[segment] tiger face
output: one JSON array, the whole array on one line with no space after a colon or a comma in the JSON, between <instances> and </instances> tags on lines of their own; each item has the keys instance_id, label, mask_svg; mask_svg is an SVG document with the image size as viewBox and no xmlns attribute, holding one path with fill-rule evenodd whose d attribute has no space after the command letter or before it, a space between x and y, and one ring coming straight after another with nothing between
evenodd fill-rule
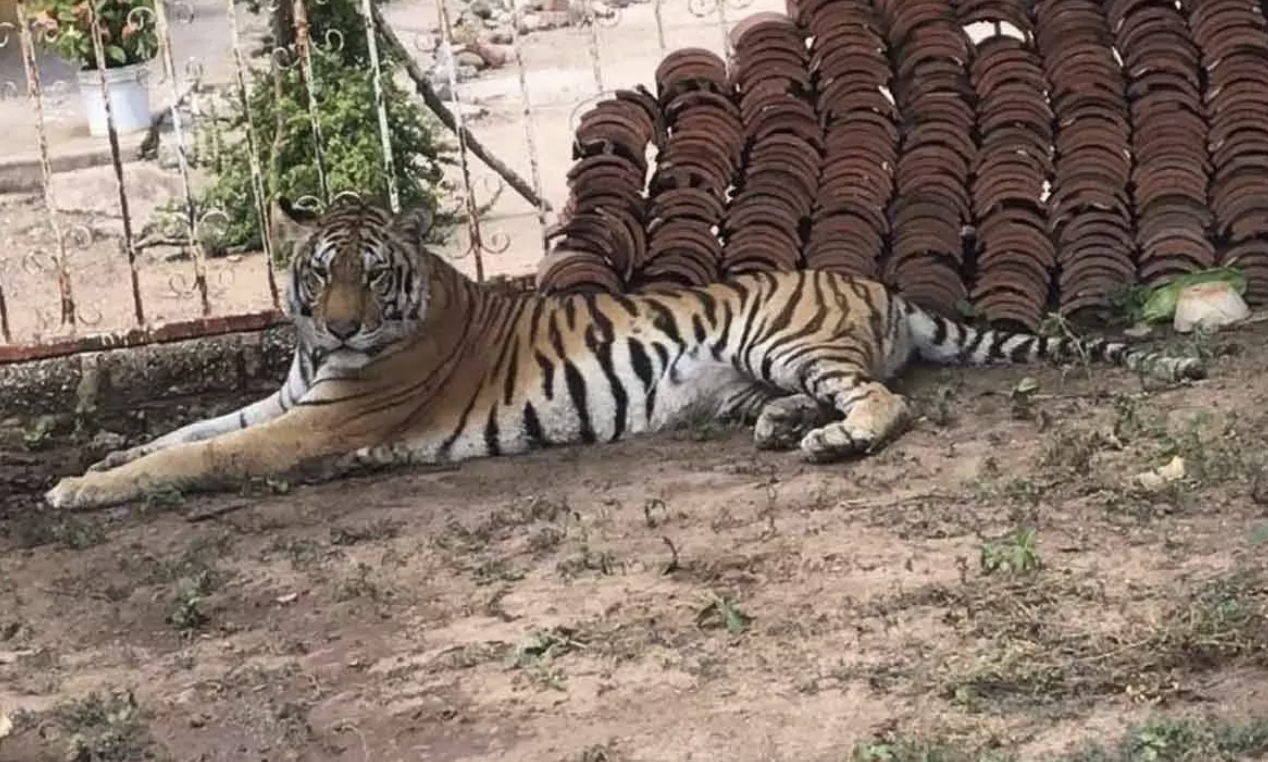
<instances>
[{"instance_id":1,"label":"tiger face","mask_svg":"<svg viewBox=\"0 0 1268 762\"><path fill-rule=\"evenodd\" d=\"M323 215L294 207L281 197L274 204L270 220L275 242L291 246L292 254L286 287L286 309L305 345L342 366L357 367L398 346L418 331L428 304L427 281L421 253L432 218L423 208L395 214L355 200L340 200Z\"/></svg>"}]
</instances>

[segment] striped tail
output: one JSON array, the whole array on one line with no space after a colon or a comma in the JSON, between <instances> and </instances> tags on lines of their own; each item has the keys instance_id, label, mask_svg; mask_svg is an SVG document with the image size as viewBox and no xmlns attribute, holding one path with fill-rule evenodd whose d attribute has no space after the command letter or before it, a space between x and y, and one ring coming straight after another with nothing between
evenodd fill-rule
<instances>
[{"instance_id":1,"label":"striped tail","mask_svg":"<svg viewBox=\"0 0 1268 762\"><path fill-rule=\"evenodd\" d=\"M973 328L930 312L904 300L903 305L909 331L919 356L926 361L942 363L979 365L1001 363L1025 364L1045 361L1055 363L1070 361L1096 362L1120 366L1170 382L1206 378L1206 368L1200 359L1173 357L1160 353L1137 350L1127 344L1103 339L1079 339L1071 337L1044 337L1032 334Z\"/></svg>"}]
</instances>

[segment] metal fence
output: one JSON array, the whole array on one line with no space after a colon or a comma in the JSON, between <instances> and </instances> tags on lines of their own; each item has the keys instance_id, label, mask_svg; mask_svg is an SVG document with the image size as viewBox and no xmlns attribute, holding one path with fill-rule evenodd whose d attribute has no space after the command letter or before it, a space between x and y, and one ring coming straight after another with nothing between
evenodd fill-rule
<instances>
[{"instance_id":1,"label":"metal fence","mask_svg":"<svg viewBox=\"0 0 1268 762\"><path fill-rule=\"evenodd\" d=\"M319 190L299 202L318 208L342 194L374 194L399 208L402 194L399 179L425 167L406 166L389 128L390 92L406 92L438 121L437 135L451 146L453 163L443 169L441 206L461 221L443 251L475 279L531 274L543 251L543 235L565 201L573 128L588 106L619 87L654 86L654 68L668 50L692 45L726 54L727 30L738 17L757 10L784 10L778 0L646 0L608 5L599 0L550 0L532 5L424 0L352 0L363 38L354 40L313 20L339 0L274 0L287 5L253 8L238 0L27 0L0 0L0 192L0 248L0 363L266 327L281 321L277 278L266 226L270 180L296 167L264 166L260 142L278 113L257 113L259 77L291 72L302 82L306 130L273 130L274 141L307 140ZM321 56L354 43L365 46L374 105L338 134L323 134L326 109L352 81L322 81ZM354 187L325 161L336 147L372 138L380 147L374 187ZM207 201L221 154L231 144L246 158L248 180L242 192ZM106 66L127 58L140 39L156 43L150 59L136 66ZM221 247L236 219L255 226L246 245ZM75 54L88 68L74 71Z\"/></svg>"}]
</instances>

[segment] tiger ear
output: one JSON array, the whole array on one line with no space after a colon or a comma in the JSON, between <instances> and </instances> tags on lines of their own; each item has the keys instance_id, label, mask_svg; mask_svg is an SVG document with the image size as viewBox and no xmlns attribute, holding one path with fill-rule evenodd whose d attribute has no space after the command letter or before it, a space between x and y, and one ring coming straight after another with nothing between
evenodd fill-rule
<instances>
[{"instance_id":1,"label":"tiger ear","mask_svg":"<svg viewBox=\"0 0 1268 762\"><path fill-rule=\"evenodd\" d=\"M417 206L412 208L403 210L396 215L394 222L397 231L406 242L419 248L420 250L424 248L429 234L434 224L434 214L424 206Z\"/></svg>"},{"instance_id":2,"label":"tiger ear","mask_svg":"<svg viewBox=\"0 0 1268 762\"><path fill-rule=\"evenodd\" d=\"M285 259L289 260L292 253L298 249L316 229L320 215L313 211L295 206L286 196L278 195L274 200L270 208L269 221L271 243L275 246L289 251Z\"/></svg>"}]
</instances>

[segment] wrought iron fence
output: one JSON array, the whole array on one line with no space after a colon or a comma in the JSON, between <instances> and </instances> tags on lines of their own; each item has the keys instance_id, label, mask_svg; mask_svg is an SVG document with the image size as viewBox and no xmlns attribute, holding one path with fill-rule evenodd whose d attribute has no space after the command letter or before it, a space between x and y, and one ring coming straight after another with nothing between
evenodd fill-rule
<instances>
[{"instance_id":1,"label":"wrought iron fence","mask_svg":"<svg viewBox=\"0 0 1268 762\"><path fill-rule=\"evenodd\" d=\"M265 327L282 321L274 256L266 227L270 187L280 170L260 160L266 115L252 109L259 73L295 73L303 88L304 129L273 130L273 140L309 140L317 190L298 202L318 208L342 194L375 194L398 209L402 201L401 179L424 170L404 162L391 130L392 93L406 92L430 112L453 157L440 182L440 205L459 223L443 250L476 279L531 274L543 251L544 234L565 198L573 128L588 106L617 88L652 83L655 65L669 49L693 45L726 54L729 23L742 12L784 9L780 0L592 0L498 1L352 0L363 39L313 20L337 0L274 0L274 6L252 8L237 0L18 0L0 0L15 17L0 21L0 120L6 146L0 153L0 188L21 191L0 196L0 363ZM350 44L365 45L373 100L359 129L324 135L323 108L335 102L348 81L324 81L315 61ZM332 149L364 133L375 132L379 162L373 174L382 187L353 187L327 163ZM244 147L249 178L245 192L209 203L206 190L229 140ZM255 226L247 244L224 246L235 219ZM154 54L135 66L117 65L148 39ZM83 71L58 66L58 55L81 54ZM161 105L138 115L138 91Z\"/></svg>"}]
</instances>

